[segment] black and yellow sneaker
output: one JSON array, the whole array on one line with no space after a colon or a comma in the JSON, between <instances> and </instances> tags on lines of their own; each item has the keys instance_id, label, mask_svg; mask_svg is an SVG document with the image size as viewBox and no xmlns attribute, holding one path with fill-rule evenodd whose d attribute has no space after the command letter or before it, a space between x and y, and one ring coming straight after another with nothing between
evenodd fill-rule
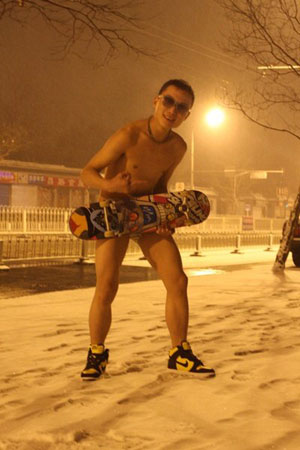
<instances>
[{"instance_id":1,"label":"black and yellow sneaker","mask_svg":"<svg viewBox=\"0 0 300 450\"><path fill-rule=\"evenodd\" d=\"M104 348L106 347L102 344L91 345L89 348L86 367L84 369L81 373L81 377L85 379L97 379L105 372L108 361L109 355L109 350Z\"/></svg>"},{"instance_id":2,"label":"black and yellow sneaker","mask_svg":"<svg viewBox=\"0 0 300 450\"><path fill-rule=\"evenodd\" d=\"M208 376L215 376L215 372L214 369L205 366L193 353L190 344L186 341L182 341L181 345L179 345L171 349L169 353L168 368L174 370L200 374Z\"/></svg>"}]
</instances>

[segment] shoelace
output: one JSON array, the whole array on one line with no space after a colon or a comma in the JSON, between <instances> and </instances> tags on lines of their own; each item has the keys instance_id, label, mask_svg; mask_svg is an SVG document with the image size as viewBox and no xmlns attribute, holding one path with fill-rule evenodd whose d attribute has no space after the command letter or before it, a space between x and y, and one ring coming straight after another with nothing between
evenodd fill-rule
<instances>
[{"instance_id":1,"label":"shoelace","mask_svg":"<svg viewBox=\"0 0 300 450\"><path fill-rule=\"evenodd\" d=\"M183 352L187 354L188 359L198 364L198 365L202 365L203 367L203 365L202 361L195 356L192 351L193 350L183 350Z\"/></svg>"},{"instance_id":2,"label":"shoelace","mask_svg":"<svg viewBox=\"0 0 300 450\"><path fill-rule=\"evenodd\" d=\"M92 365L94 365L104 361L104 360L106 360L101 357L105 354L103 353L99 354L95 354L91 352L90 352L88 356L88 363Z\"/></svg>"}]
</instances>

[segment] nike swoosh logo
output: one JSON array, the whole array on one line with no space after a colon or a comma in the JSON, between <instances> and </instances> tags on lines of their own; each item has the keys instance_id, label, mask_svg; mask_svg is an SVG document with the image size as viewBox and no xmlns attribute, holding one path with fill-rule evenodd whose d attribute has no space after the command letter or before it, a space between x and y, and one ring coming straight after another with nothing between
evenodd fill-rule
<instances>
[{"instance_id":1,"label":"nike swoosh logo","mask_svg":"<svg viewBox=\"0 0 300 450\"><path fill-rule=\"evenodd\" d=\"M178 356L176 360L177 371L178 370L190 371L193 367L194 363L188 359L187 358L183 358L180 356Z\"/></svg>"},{"instance_id":2,"label":"nike swoosh logo","mask_svg":"<svg viewBox=\"0 0 300 450\"><path fill-rule=\"evenodd\" d=\"M182 363L178 361L176 361L176 364L178 364L182 366L183 367L187 368L189 365L188 361L187 361L184 363Z\"/></svg>"}]
</instances>

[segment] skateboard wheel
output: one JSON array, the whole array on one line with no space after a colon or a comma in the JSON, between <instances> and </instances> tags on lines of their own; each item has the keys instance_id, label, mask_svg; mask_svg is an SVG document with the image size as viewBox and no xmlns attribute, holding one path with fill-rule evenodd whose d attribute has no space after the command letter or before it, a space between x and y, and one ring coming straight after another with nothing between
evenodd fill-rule
<instances>
[{"instance_id":1,"label":"skateboard wheel","mask_svg":"<svg viewBox=\"0 0 300 450\"><path fill-rule=\"evenodd\" d=\"M105 238L114 237L116 236L116 233L115 232L110 230L111 231L106 231L104 232L104 236Z\"/></svg>"},{"instance_id":2,"label":"skateboard wheel","mask_svg":"<svg viewBox=\"0 0 300 450\"><path fill-rule=\"evenodd\" d=\"M174 220L176 216L173 214L169 214L167 217L168 220L170 221Z\"/></svg>"},{"instance_id":3,"label":"skateboard wheel","mask_svg":"<svg viewBox=\"0 0 300 450\"><path fill-rule=\"evenodd\" d=\"M100 207L106 207L110 206L110 203L112 203L108 200L103 200L99 202Z\"/></svg>"},{"instance_id":4,"label":"skateboard wheel","mask_svg":"<svg viewBox=\"0 0 300 450\"><path fill-rule=\"evenodd\" d=\"M187 211L187 205L182 205L178 207L178 209L180 212L184 212Z\"/></svg>"}]
</instances>

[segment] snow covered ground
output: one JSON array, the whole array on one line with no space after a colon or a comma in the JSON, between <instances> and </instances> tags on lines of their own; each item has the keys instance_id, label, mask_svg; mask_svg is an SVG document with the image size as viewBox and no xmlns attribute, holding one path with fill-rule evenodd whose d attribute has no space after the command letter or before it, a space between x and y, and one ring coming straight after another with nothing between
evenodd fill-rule
<instances>
[{"instance_id":1,"label":"snow covered ground","mask_svg":"<svg viewBox=\"0 0 300 450\"><path fill-rule=\"evenodd\" d=\"M289 260L284 276L275 276L271 270L275 253L256 249L237 255L227 251L209 252L203 257L195 258L183 254L184 265L189 276L190 320L189 338L195 353L216 369L217 377L203 380L193 375L181 375L166 369L167 356L170 343L164 319L164 288L159 280L121 285L114 305L113 324L107 343L110 350L110 361L105 378L92 382L82 382L79 376L85 362L88 343L87 316L93 288L38 294L19 298L0 300L1 337L0 342L1 359L0 392L0 449L15 450L93 450L97 449L172 450L298 450L300 439L300 284L299 269L294 268ZM140 265L148 262L126 258L126 264Z\"/></svg>"}]
</instances>

